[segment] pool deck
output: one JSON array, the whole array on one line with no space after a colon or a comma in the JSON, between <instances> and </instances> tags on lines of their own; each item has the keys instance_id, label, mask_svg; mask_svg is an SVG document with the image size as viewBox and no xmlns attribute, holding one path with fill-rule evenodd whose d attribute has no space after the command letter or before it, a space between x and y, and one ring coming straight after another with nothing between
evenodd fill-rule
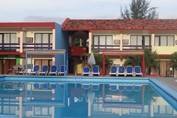
<instances>
[{"instance_id":1,"label":"pool deck","mask_svg":"<svg viewBox=\"0 0 177 118\"><path fill-rule=\"evenodd\" d=\"M148 78L155 79L156 79L160 81L168 86L176 91L177 91L177 78L171 77L150 77Z\"/></svg>"}]
</instances>

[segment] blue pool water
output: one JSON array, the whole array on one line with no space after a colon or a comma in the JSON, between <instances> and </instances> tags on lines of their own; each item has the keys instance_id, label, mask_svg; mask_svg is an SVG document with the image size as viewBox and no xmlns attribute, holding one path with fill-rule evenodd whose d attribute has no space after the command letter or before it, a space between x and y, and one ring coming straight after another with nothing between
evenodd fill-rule
<instances>
[{"instance_id":1,"label":"blue pool water","mask_svg":"<svg viewBox=\"0 0 177 118\"><path fill-rule=\"evenodd\" d=\"M11 77L1 78L3 79L0 84L0 117L5 118L67 118L115 118L119 117L126 118L147 118L151 117L158 118L177 118L177 107L176 96L173 96L174 91L169 88L161 83L155 80L144 79L120 78L109 78L105 79L101 78L78 78L70 77L72 78L65 77L58 78L52 77L23 77L9 76ZM51 79L49 83L48 79ZM168 92L164 90L168 90Z\"/></svg>"}]
</instances>

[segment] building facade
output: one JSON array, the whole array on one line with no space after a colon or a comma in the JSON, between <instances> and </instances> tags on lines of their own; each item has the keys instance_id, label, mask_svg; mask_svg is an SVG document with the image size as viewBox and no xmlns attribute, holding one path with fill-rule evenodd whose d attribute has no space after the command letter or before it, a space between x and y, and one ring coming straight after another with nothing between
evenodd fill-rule
<instances>
[{"instance_id":1,"label":"building facade","mask_svg":"<svg viewBox=\"0 0 177 118\"><path fill-rule=\"evenodd\" d=\"M151 49L151 52L156 51L160 58L160 73L159 71L160 76L171 76L170 55L177 50L177 20L135 20L94 20L66 19L62 25L62 30L68 33L69 47L71 50L70 57L78 56L80 57L85 52L91 53L92 50L96 50L98 53L102 53L105 51L109 52L114 51L133 51L142 50L146 48ZM112 58L114 64L118 65L122 65L124 63L125 59L116 58ZM84 41L89 43L86 45L82 45ZM75 53L73 48L77 49Z\"/></svg>"},{"instance_id":2,"label":"building facade","mask_svg":"<svg viewBox=\"0 0 177 118\"><path fill-rule=\"evenodd\" d=\"M64 45L60 45L59 41L60 42L66 41L62 39L63 36L60 25L54 22L21 22L17 23L13 22L15 23L0 23L0 57L1 55L0 62L0 74L6 74L11 73L13 66L18 65L25 65L26 60L25 57L25 52L28 50L53 50L57 49L64 48ZM44 55L36 55L32 57L32 64L35 65L41 65L39 66L45 65L49 65L55 64L55 56L48 55L42 56ZM56 42L58 43L56 46Z\"/></svg>"}]
</instances>

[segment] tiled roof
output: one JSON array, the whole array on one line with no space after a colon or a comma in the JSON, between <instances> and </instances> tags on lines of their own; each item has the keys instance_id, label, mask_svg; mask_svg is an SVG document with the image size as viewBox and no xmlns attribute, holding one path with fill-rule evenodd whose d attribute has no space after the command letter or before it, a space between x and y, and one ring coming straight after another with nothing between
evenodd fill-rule
<instances>
[{"instance_id":1,"label":"tiled roof","mask_svg":"<svg viewBox=\"0 0 177 118\"><path fill-rule=\"evenodd\" d=\"M16 28L31 27L48 27L55 28L55 22L0 22L0 28Z\"/></svg>"},{"instance_id":2,"label":"tiled roof","mask_svg":"<svg viewBox=\"0 0 177 118\"><path fill-rule=\"evenodd\" d=\"M107 20L85 20L77 19L73 20L68 18L63 22L62 27L62 29L67 31L78 30L177 30L177 19L165 19L147 20L125 20L121 19Z\"/></svg>"}]
</instances>

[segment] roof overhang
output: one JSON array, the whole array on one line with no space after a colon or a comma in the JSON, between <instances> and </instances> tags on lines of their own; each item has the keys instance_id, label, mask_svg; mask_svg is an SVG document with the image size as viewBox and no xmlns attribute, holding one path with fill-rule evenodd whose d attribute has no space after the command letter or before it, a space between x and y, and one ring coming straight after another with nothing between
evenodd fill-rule
<instances>
[{"instance_id":1,"label":"roof overhang","mask_svg":"<svg viewBox=\"0 0 177 118\"><path fill-rule=\"evenodd\" d=\"M61 54L65 54L66 52L66 50L65 49L62 49L58 50L27 50L26 53L28 55L48 55Z\"/></svg>"},{"instance_id":2,"label":"roof overhang","mask_svg":"<svg viewBox=\"0 0 177 118\"><path fill-rule=\"evenodd\" d=\"M111 52L109 51L105 51L104 50L103 55L112 56L126 56L139 55L144 55L144 51L142 50L133 50L123 51L111 50Z\"/></svg>"}]
</instances>

